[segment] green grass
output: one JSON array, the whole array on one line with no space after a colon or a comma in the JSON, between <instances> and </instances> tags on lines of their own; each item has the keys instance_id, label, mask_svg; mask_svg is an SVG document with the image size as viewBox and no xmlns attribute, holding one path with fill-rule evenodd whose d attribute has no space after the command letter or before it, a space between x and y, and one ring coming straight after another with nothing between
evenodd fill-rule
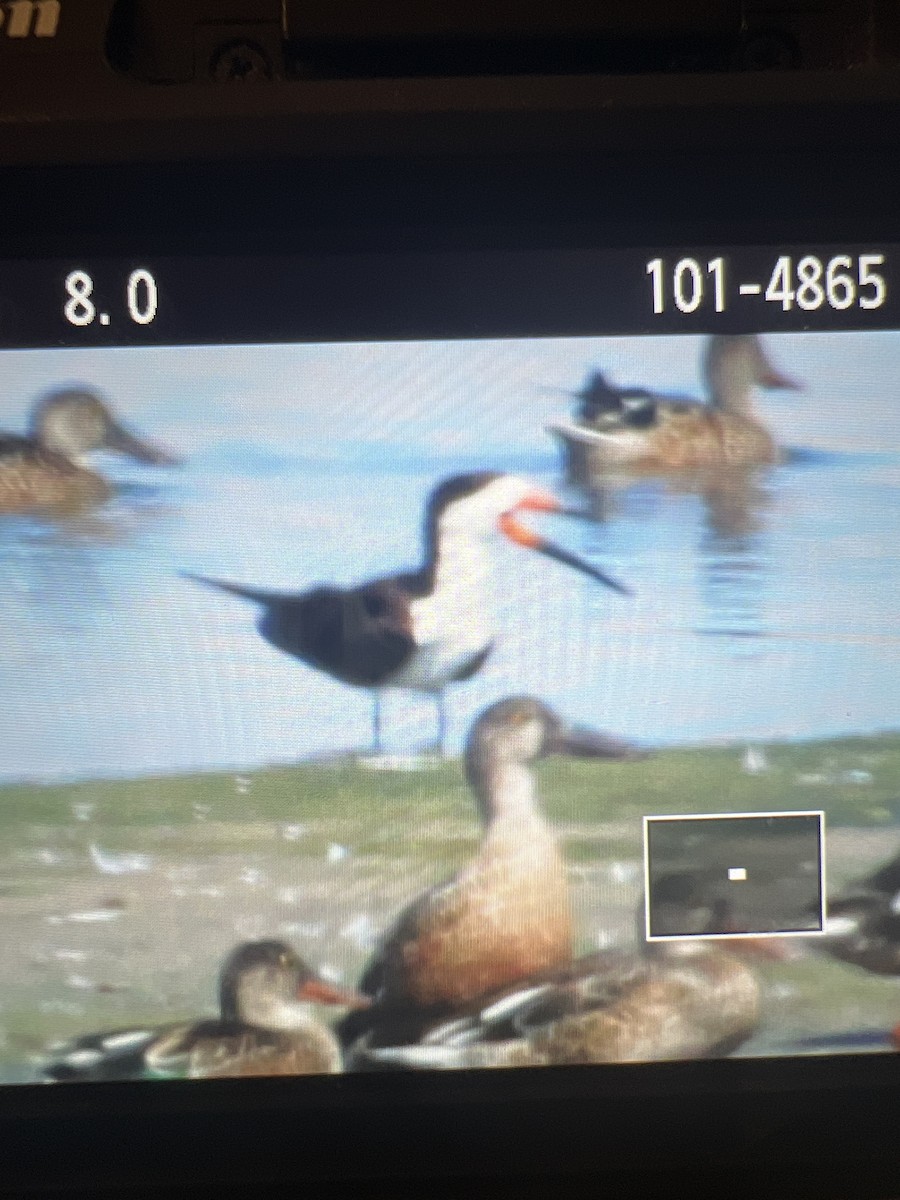
<instances>
[{"instance_id":1,"label":"green grass","mask_svg":"<svg viewBox=\"0 0 900 1200\"><path fill-rule=\"evenodd\" d=\"M141 827L149 839L164 842L207 840L205 829L224 842L270 837L274 846L291 849L275 828L280 823L311 823L334 841L350 831L365 835L360 849L375 851L392 846L401 835L407 850L424 838L433 822L471 822L472 802L457 762L416 773L372 771L347 761L332 765L313 764L241 774L219 773L132 780L106 780L44 786L27 784L0 787L0 839L6 844L28 834L39 837L52 828L72 827L75 805L91 804L91 827L101 826L114 845L117 830L132 836ZM667 750L638 763L604 763L550 759L540 766L541 792L546 813L559 822L582 824L631 822L645 814L688 813L825 808L830 823L863 826L888 825L900 820L900 733L794 744L777 744L766 749L771 769L754 776L740 770L738 747Z\"/></svg>"},{"instance_id":2,"label":"green grass","mask_svg":"<svg viewBox=\"0 0 900 1200\"><path fill-rule=\"evenodd\" d=\"M286 936L315 964L332 964L349 982L358 977L371 950L345 932L364 913L375 931L384 929L414 894L455 870L470 855L479 835L475 806L457 761L414 773L373 771L349 760L256 771L0 787L0 917L7 932L7 953L0 962L0 1079L33 1078L33 1060L51 1041L82 1031L212 1011L217 968L224 953L244 936ZM572 890L579 919L578 950L593 949L601 929L631 930L640 890L641 818L647 814L824 809L830 830L829 885L836 888L894 854L900 844L900 733L764 747L769 768L756 775L742 770L743 746L668 750L631 764L550 759L539 765L541 799L572 867ZM895 985L816 956L772 976L783 988L769 997L767 1023L749 1050L777 1046L779 1038L800 1032L896 1023L900 1001ZM120 876L99 873L88 856L91 842L108 852L140 851L153 858L150 871ZM611 872L617 859L631 864L628 881L613 885ZM84 915L115 908L115 919L85 922ZM349 849L345 857L329 855L334 842Z\"/></svg>"}]
</instances>

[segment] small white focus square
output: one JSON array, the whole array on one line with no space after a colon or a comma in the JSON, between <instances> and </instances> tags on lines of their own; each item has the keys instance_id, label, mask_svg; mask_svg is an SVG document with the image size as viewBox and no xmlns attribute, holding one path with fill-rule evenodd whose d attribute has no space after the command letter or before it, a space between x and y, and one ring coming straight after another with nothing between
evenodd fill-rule
<instances>
[{"instance_id":1,"label":"small white focus square","mask_svg":"<svg viewBox=\"0 0 900 1200\"><path fill-rule=\"evenodd\" d=\"M702 939L816 934L824 932L824 814L820 811L705 814L681 816L649 816L644 818L645 927L647 941L695 938Z\"/></svg>"}]
</instances>

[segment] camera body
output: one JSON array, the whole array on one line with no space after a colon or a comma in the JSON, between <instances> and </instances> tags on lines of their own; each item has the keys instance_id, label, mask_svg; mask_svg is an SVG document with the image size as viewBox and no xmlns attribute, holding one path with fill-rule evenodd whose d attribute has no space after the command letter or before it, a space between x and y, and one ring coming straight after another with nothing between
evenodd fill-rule
<instances>
[{"instance_id":1,"label":"camera body","mask_svg":"<svg viewBox=\"0 0 900 1200\"><path fill-rule=\"evenodd\" d=\"M306 337L469 337L576 332L589 279L553 274L558 257L648 248L664 257L702 247L868 246L899 240L900 32L891 5L721 3L605 9L572 3L549 19L544 6L327 6L315 13L293 3L159 4L13 0L0 6L0 174L6 199L0 257L22 263L53 260L43 298L14 311L4 296L3 345L106 345L104 329L68 330L47 298L61 270L116 259L136 268L177 258L202 277L207 259L289 258L321 264L303 320ZM677 1176L702 1194L790 1190L791 1194L883 1196L896 1178L894 1126L900 1071L894 1057L850 1056L407 1076L205 1083L2 1089L0 1138L9 1157L0 1193L66 1186L95 1192L127 1183L180 1187L269 1184L383 1191L466 1188L492 1196L540 1176L592 1194L601 1181L624 1194L654 1194ZM166 344L234 335L225 322L235 297L208 286L196 304L185 290ZM690 332L803 327L768 310L756 317L700 312ZM677 312L657 322L647 304L629 324L634 333L681 329ZM610 295L637 286L624 270L604 282ZM357 275L339 273L358 257L370 265ZM325 286L330 262L342 286Z\"/></svg>"}]
</instances>

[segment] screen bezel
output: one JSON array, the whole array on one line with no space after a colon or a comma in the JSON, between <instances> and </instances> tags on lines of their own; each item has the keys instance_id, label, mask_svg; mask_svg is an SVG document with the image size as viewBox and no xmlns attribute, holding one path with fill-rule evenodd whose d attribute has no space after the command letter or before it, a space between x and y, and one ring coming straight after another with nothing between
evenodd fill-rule
<instances>
[{"instance_id":1,"label":"screen bezel","mask_svg":"<svg viewBox=\"0 0 900 1200\"><path fill-rule=\"evenodd\" d=\"M800 1177L828 1196L847 1172L857 1195L876 1194L896 1181L900 1152L894 1148L893 1119L900 1097L900 1058L850 1055L836 1058L745 1060L412 1076L386 1075L183 1083L16 1086L0 1089L0 1139L9 1160L0 1189L39 1185L94 1188L119 1182L324 1181L466 1179L490 1182L539 1175L691 1180L701 1194L706 1182L720 1194L722 1178ZM849 185L838 194L828 186L834 168L819 153L781 152L762 161L736 153L696 160L690 179L678 154L647 161L636 155L589 161L566 157L259 164L251 175L222 166L43 167L1 172L11 208L31 214L27 229L0 230L0 255L269 252L313 246L351 249L616 246L833 242L900 238L900 186L888 157L857 149L842 158Z\"/></svg>"}]
</instances>

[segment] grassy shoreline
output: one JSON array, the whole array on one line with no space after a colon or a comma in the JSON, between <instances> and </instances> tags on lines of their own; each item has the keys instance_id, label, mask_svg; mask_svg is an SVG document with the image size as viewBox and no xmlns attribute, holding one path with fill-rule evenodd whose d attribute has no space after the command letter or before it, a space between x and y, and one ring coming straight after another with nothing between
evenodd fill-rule
<instances>
[{"instance_id":1,"label":"grassy shoreline","mask_svg":"<svg viewBox=\"0 0 900 1200\"><path fill-rule=\"evenodd\" d=\"M539 765L543 804L548 816L562 820L627 820L650 813L737 811L825 808L832 822L854 825L884 825L900 821L900 731L875 735L763 745L764 767L757 771L743 769L744 745L661 750L639 764L594 763L550 760ZM390 820L406 811L411 819L439 805L442 814L465 816L471 804L458 759L414 771L374 771L349 758L256 769L120 779L0 785L0 839L24 824L52 825L71 822L79 804L92 806L87 820L101 820L111 826L193 820L208 804L221 821L290 820L299 812L314 818L332 817L339 822L358 804Z\"/></svg>"},{"instance_id":2,"label":"grassy shoreline","mask_svg":"<svg viewBox=\"0 0 900 1200\"><path fill-rule=\"evenodd\" d=\"M374 771L350 760L257 770L159 778L0 787L0 919L6 932L6 953L0 957L0 1079L28 1078L49 1042L82 1031L212 1012L218 963L234 942L250 937L283 936L314 963L349 982L357 979L378 936L410 898L466 861L478 839L477 815L458 760L417 772ZM764 746L762 762L746 763L744 746L666 750L634 764L547 759L538 769L543 808L557 830L570 870L580 952L633 939L635 906L641 891L642 816L649 814L825 809L829 831L829 888L837 888L895 853L900 841L900 733ZM895 980L880 980L816 957L773 975L768 1024L747 1050L762 1053L786 1036L897 1022L900 992Z\"/></svg>"}]
</instances>

